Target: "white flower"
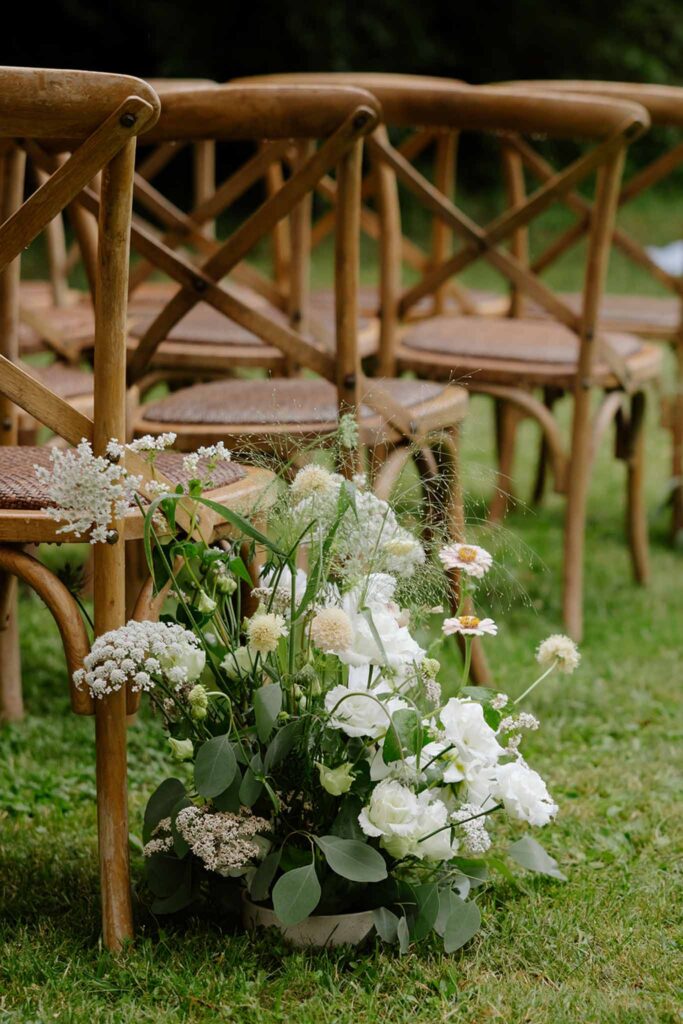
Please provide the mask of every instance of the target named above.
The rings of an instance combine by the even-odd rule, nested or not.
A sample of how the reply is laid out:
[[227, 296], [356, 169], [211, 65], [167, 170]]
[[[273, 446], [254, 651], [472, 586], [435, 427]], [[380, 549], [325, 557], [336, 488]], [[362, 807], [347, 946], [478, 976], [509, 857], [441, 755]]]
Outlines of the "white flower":
[[[51, 468], [35, 466], [36, 477], [45, 486], [51, 505], [41, 510], [54, 521], [66, 523], [56, 532], [73, 533], [77, 538], [89, 531], [91, 544], [105, 542], [113, 536], [111, 525], [113, 519], [125, 517], [134, 506], [135, 495], [142, 482], [142, 477], [132, 475], [109, 458], [94, 455], [91, 444], [83, 439], [75, 449], [65, 450], [53, 447], [50, 451]], [[114, 438], [107, 445], [107, 452], [117, 453], [121, 446]]]
[[556, 815], [558, 808], [553, 801], [541, 776], [522, 762], [515, 761], [497, 767], [494, 791], [495, 797], [502, 802], [508, 814], [515, 819], [525, 821], [534, 826], [544, 826]]
[[339, 654], [340, 660], [352, 666], [370, 665], [384, 665], [399, 672], [404, 671], [412, 664], [422, 662], [425, 652], [412, 637], [407, 627], [399, 625], [391, 608], [392, 599], [396, 581], [388, 574], [371, 574], [365, 583], [352, 588], [342, 599], [342, 607], [350, 620], [353, 632], [352, 641], [348, 648]]
[[394, 779], [385, 779], [376, 786], [371, 795], [369, 803], [361, 811], [358, 819], [362, 830], [368, 836], [380, 839], [380, 845], [393, 857], [400, 859], [410, 855], [420, 859], [441, 861], [450, 859], [455, 854], [455, 848], [451, 840], [451, 831], [448, 827], [448, 810], [445, 804], [426, 790], [417, 796], [406, 786]]
[[173, 759], [180, 762], [192, 759], [194, 752], [193, 743], [191, 739], [179, 740], [170, 737], [168, 741]]
[[290, 486], [291, 500], [296, 504], [313, 496], [333, 497], [335, 501], [338, 493], [339, 484], [342, 479], [340, 475], [331, 473], [323, 467], [315, 464], [310, 464], [299, 470]]
[[467, 853], [474, 855], [486, 853], [491, 845], [491, 840], [486, 828], [487, 817], [481, 813], [481, 807], [474, 804], [465, 804], [451, 814], [451, 820], [459, 824], [464, 833], [464, 845]]
[[[271, 569], [260, 574], [259, 586], [251, 593], [267, 603], [273, 597], [272, 609], [281, 614], [289, 613], [291, 607], [292, 591], [292, 572], [286, 565], [279, 569]], [[305, 594], [308, 581], [306, 571], [297, 568], [294, 584], [294, 594], [295, 606], [299, 605]], [[274, 595], [273, 594], [273, 582], [277, 575], [277, 582]]]
[[370, 737], [375, 739], [385, 734], [390, 724], [390, 717], [394, 712], [407, 706], [400, 698], [395, 697], [385, 698], [390, 689], [384, 682], [369, 687], [367, 669], [359, 668], [349, 670], [348, 685], [339, 685], [331, 689], [325, 696], [325, 708], [330, 716], [328, 723], [329, 727], [339, 729], [351, 737]]
[[205, 657], [194, 634], [178, 625], [161, 622], [131, 620], [127, 625], [98, 637], [84, 660], [84, 667], [73, 674], [76, 686], [87, 685], [93, 695], [99, 698], [119, 690], [127, 683], [133, 691], [150, 691], [155, 685], [154, 675], [161, 675], [167, 683], [194, 682], [204, 668]]
[[351, 621], [343, 608], [329, 607], [321, 610], [314, 617], [311, 624], [311, 637], [316, 647], [325, 652], [338, 653], [347, 650], [353, 642], [354, 633]]
[[212, 613], [217, 608], [217, 602], [212, 598], [202, 589], [201, 589], [196, 597], [196, 601], [195, 601], [197, 609], [200, 613], [207, 614]]
[[137, 453], [154, 452], [162, 451], [172, 446], [175, 442], [176, 438], [176, 434], [172, 432], [167, 432], [157, 436], [149, 435], [145, 435], [130, 442], [126, 447], [130, 450]]
[[287, 632], [284, 618], [280, 615], [271, 613], [256, 613], [248, 623], [246, 629], [250, 651], [265, 656], [275, 650], [281, 637], [285, 636]]
[[353, 783], [354, 779], [353, 766], [348, 763], [344, 763], [335, 768], [330, 768], [319, 762], [314, 762], [319, 771], [320, 784], [325, 791], [334, 796], [340, 796], [349, 791]]
[[[410, 837], [416, 828], [420, 811], [420, 807], [417, 796], [408, 788], [396, 780], [386, 779], [379, 783], [372, 792], [369, 803], [360, 812], [358, 820], [361, 828], [366, 835], [373, 838], [382, 837], [385, 841], [397, 837]], [[395, 856], [401, 856], [402, 854], [391, 853]]]
[[[446, 744], [455, 748], [443, 756], [451, 761], [448, 775], [444, 774], [444, 781], [453, 782], [467, 777], [469, 773], [480, 767], [495, 764], [504, 751], [498, 742], [494, 731], [485, 721], [482, 706], [476, 702], [452, 697], [440, 712], [440, 720], [444, 730]], [[459, 772], [459, 779], [455, 777]]]
[[227, 654], [221, 663], [221, 666], [232, 680], [239, 680], [242, 676], [251, 674], [254, 666], [253, 659], [248, 647], [244, 646], [240, 646]]
[[497, 693], [491, 701], [491, 707], [495, 710], [501, 710], [505, 708], [508, 704], [509, 698], [506, 694], [501, 693]]
[[443, 548], [439, 553], [439, 557], [446, 569], [453, 570], [459, 570], [474, 578], [482, 578], [489, 570], [493, 562], [492, 557], [489, 552], [479, 546], [460, 543], [453, 543]]
[[571, 674], [579, 665], [581, 656], [577, 646], [569, 637], [559, 634], [549, 636], [539, 645], [536, 655], [537, 662], [544, 668], [549, 667], [555, 663], [561, 672]]
[[496, 781], [496, 765], [487, 765], [468, 772], [467, 783], [467, 803], [479, 809], [492, 809], [498, 800], [495, 795]]
[[494, 620], [487, 618], [481, 619], [473, 615], [462, 615], [444, 620], [442, 628], [445, 635], [462, 634], [460, 635], [480, 636], [486, 634], [493, 635], [497, 634], [498, 628]]

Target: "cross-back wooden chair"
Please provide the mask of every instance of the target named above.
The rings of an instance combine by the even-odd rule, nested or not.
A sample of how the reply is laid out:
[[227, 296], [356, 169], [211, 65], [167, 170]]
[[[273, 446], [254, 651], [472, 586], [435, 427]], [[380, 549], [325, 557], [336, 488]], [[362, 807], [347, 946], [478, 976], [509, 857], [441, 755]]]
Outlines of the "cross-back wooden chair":
[[[36, 477], [35, 464], [48, 465], [46, 448], [16, 445], [18, 412], [22, 409], [71, 445], [87, 438], [97, 454], [104, 455], [109, 439], [126, 435], [126, 307], [132, 196], [136, 136], [154, 123], [159, 113], [159, 98], [145, 82], [125, 76], [52, 70], [0, 68], [0, 178], [0, 530], [0, 717], [16, 718], [22, 709], [16, 638], [16, 579], [21, 579], [41, 596], [54, 616], [63, 638], [70, 679], [90, 646], [75, 600], [54, 574], [23, 549], [28, 545], [66, 540], [59, 525], [42, 510], [51, 503], [45, 486]], [[20, 254], [59, 212], [76, 200], [97, 174], [102, 176], [97, 202], [98, 224], [95, 318], [94, 415], [90, 419], [17, 365]], [[126, 713], [136, 707], [136, 698], [122, 691], [96, 702], [71, 685], [72, 710], [95, 717], [99, 848], [104, 942], [114, 950], [133, 933], [129, 879], [126, 771]], [[143, 518], [138, 512], [114, 523], [113, 543], [94, 546], [94, 622], [97, 635], [124, 623], [126, 542], [142, 537]], [[272, 481], [272, 473], [225, 464], [214, 496], [244, 511], [253, 506]], [[23, 166], [26, 153], [66, 155], [41, 186], [23, 201]], [[181, 454], [168, 452], [154, 474], [174, 484], [184, 480]], [[129, 452], [125, 457], [127, 467], [149, 479], [153, 472], [139, 456]], [[220, 536], [228, 526], [214, 516], [202, 523], [204, 536]], [[190, 528], [190, 514], [181, 509], [184, 524]]]
[[[658, 350], [629, 335], [599, 330], [598, 316], [626, 145], [646, 129], [650, 119], [642, 106], [621, 100], [541, 94], [521, 87], [499, 90], [407, 76], [350, 74], [341, 80], [369, 89], [382, 104], [385, 125], [368, 140], [367, 147], [375, 167], [379, 215], [382, 223], [380, 280], [382, 328], [380, 370], [385, 373], [412, 372], [423, 378], [465, 380], [470, 390], [493, 396], [504, 408], [534, 418], [541, 426], [554, 470], [556, 491], [567, 493], [563, 601], [566, 626], [577, 639], [582, 633], [583, 550], [588, 481], [594, 450], [612, 420], [618, 421], [618, 454], [628, 466], [628, 536], [636, 577], [643, 582], [647, 574], [647, 534], [642, 492], [643, 463], [641, 429], [644, 405], [643, 385], [660, 374]], [[496, 133], [506, 153], [525, 137], [529, 146], [534, 135], [582, 140], [593, 145], [528, 196], [519, 191], [515, 203], [485, 226], [477, 223], [454, 202], [455, 140], [465, 131]], [[527, 263], [520, 247], [521, 229], [588, 179], [595, 179], [595, 208], [590, 224], [584, 288], [579, 311], [552, 290]], [[475, 307], [461, 315], [450, 313], [444, 285], [479, 260], [496, 269], [514, 294], [527, 296], [548, 312], [546, 323], [512, 316], [487, 316]], [[415, 283], [402, 287], [401, 266], [403, 251], [399, 184], [462, 243], [452, 252], [447, 238], [441, 262], [432, 260]], [[453, 137], [450, 158], [432, 180], [403, 152], [392, 144], [385, 128], [429, 130]], [[550, 387], [574, 395], [574, 411], [570, 446], [565, 448], [558, 423], [534, 391]], [[410, 322], [421, 302], [440, 293], [446, 309]], [[337, 81], [336, 75], [304, 76], [266, 76], [262, 81]], [[510, 462], [502, 453], [501, 480], [506, 487]], [[592, 397], [598, 391], [605, 397], [593, 416]], [[509, 176], [517, 166], [506, 159], [504, 166]]]
[[[603, 295], [599, 320], [606, 330], [635, 334], [644, 338], [669, 342], [673, 350], [676, 364], [676, 383], [673, 395], [663, 399], [663, 418], [672, 435], [672, 527], [675, 536], [683, 529], [683, 277], [668, 272], [654, 261], [643, 244], [618, 224], [613, 233], [613, 246], [630, 262], [671, 293], [668, 297], [629, 293]], [[648, 112], [653, 124], [669, 130], [658, 154], [624, 181], [617, 202], [618, 211], [674, 174], [683, 162], [683, 88], [635, 83], [548, 80], [505, 84], [536, 90], [598, 96], [640, 103]], [[564, 197], [565, 204], [576, 217], [575, 222], [531, 261], [533, 270], [539, 272], [551, 266], [586, 237], [591, 217], [591, 203], [583, 196], [573, 191]], [[522, 181], [523, 168], [540, 184], [548, 180], [556, 173], [551, 164], [519, 138], [509, 152], [509, 159], [517, 164], [513, 172], [516, 181]], [[529, 316], [546, 315], [535, 303], [522, 301], [518, 313]], [[542, 493], [546, 467], [542, 459], [539, 464], [535, 493], [537, 499]], [[580, 296], [564, 293], [562, 297], [572, 309], [579, 309]], [[548, 404], [553, 402], [552, 392], [548, 397]], [[520, 241], [526, 247], [526, 239]]]

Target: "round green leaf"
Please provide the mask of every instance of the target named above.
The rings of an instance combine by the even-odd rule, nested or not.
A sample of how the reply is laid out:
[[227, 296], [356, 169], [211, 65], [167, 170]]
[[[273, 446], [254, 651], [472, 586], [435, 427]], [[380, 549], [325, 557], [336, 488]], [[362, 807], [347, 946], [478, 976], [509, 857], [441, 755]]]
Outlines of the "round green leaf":
[[285, 926], [289, 926], [297, 924], [309, 916], [318, 904], [321, 897], [321, 887], [315, 871], [314, 862], [287, 872], [277, 881], [272, 892], [272, 899], [275, 912]]
[[320, 837], [314, 837], [316, 843], [321, 850], [328, 864], [333, 871], [346, 879], [356, 882], [379, 882], [387, 877], [386, 862], [380, 853], [366, 843], [356, 840], [343, 839], [333, 835], [328, 835]]
[[170, 816], [173, 809], [178, 802], [185, 794], [185, 787], [179, 779], [173, 778], [168, 778], [161, 783], [150, 797], [145, 810], [144, 817], [143, 840], [148, 841], [152, 833], [161, 820]]
[[471, 901], [466, 902], [453, 895], [451, 903], [453, 907], [446, 923], [444, 935], [444, 948], [447, 953], [452, 953], [464, 946], [479, 930], [481, 925], [481, 915], [477, 904]]
[[195, 761], [194, 777], [197, 790], [203, 797], [212, 798], [224, 792], [230, 785], [236, 773], [237, 765], [229, 736], [225, 735], [212, 738], [203, 744], [200, 748]]

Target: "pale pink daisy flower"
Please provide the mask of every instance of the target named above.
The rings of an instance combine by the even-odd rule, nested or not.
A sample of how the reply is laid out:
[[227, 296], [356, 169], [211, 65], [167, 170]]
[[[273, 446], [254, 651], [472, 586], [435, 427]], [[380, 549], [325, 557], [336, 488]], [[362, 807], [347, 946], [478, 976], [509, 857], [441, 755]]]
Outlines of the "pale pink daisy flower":
[[462, 615], [444, 620], [442, 629], [445, 635], [461, 634], [467, 636], [496, 635], [498, 630], [496, 623], [490, 618], [485, 618], [481, 619], [474, 615]]
[[481, 579], [492, 566], [493, 560], [491, 554], [482, 547], [457, 542], [448, 545], [439, 551], [439, 557], [447, 570], [459, 570], [475, 578]]

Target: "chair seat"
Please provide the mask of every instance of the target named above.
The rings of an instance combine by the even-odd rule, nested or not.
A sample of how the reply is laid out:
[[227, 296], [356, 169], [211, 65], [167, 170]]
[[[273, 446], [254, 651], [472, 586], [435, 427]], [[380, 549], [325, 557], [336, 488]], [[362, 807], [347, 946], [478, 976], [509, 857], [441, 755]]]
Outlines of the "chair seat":
[[[410, 326], [402, 336], [398, 357], [400, 366], [421, 373], [439, 372], [450, 377], [469, 377], [473, 383], [483, 382], [550, 385], [572, 387], [577, 370], [579, 343], [575, 333], [561, 324], [549, 321], [479, 317], [436, 317]], [[631, 335], [611, 332], [603, 334], [621, 367], [625, 368], [632, 382], [650, 379], [659, 374], [661, 367], [661, 351]], [[593, 379], [601, 386], [618, 386], [619, 381], [603, 356], [598, 356], [593, 369]]]
[[[35, 466], [50, 467], [50, 447], [25, 446], [17, 447], [0, 447], [0, 516], [3, 510], [38, 510], [54, 505], [47, 493], [45, 485], [36, 477]], [[182, 465], [183, 455], [178, 452], [162, 452], [157, 455], [156, 465], [174, 484], [187, 483], [192, 475], [185, 472]], [[237, 462], [220, 462], [210, 473], [216, 489], [234, 483], [245, 477], [245, 469]]]
[[[609, 331], [633, 333], [641, 337], [665, 339], [676, 336], [683, 320], [681, 303], [675, 296], [650, 296], [630, 294], [605, 294], [603, 298], [600, 311], [600, 321], [603, 328]], [[524, 317], [534, 319], [549, 319], [549, 314], [539, 305], [531, 299], [524, 298]], [[575, 313], [579, 314], [582, 307], [582, 296], [577, 293], [560, 293], [558, 297], [562, 299]], [[499, 302], [506, 297], [501, 293], [489, 292], [488, 296], [491, 301], [497, 298]]]
[[91, 371], [57, 361], [47, 366], [35, 366], [24, 363], [21, 367], [62, 398], [70, 400], [93, 395], [93, 376]]

